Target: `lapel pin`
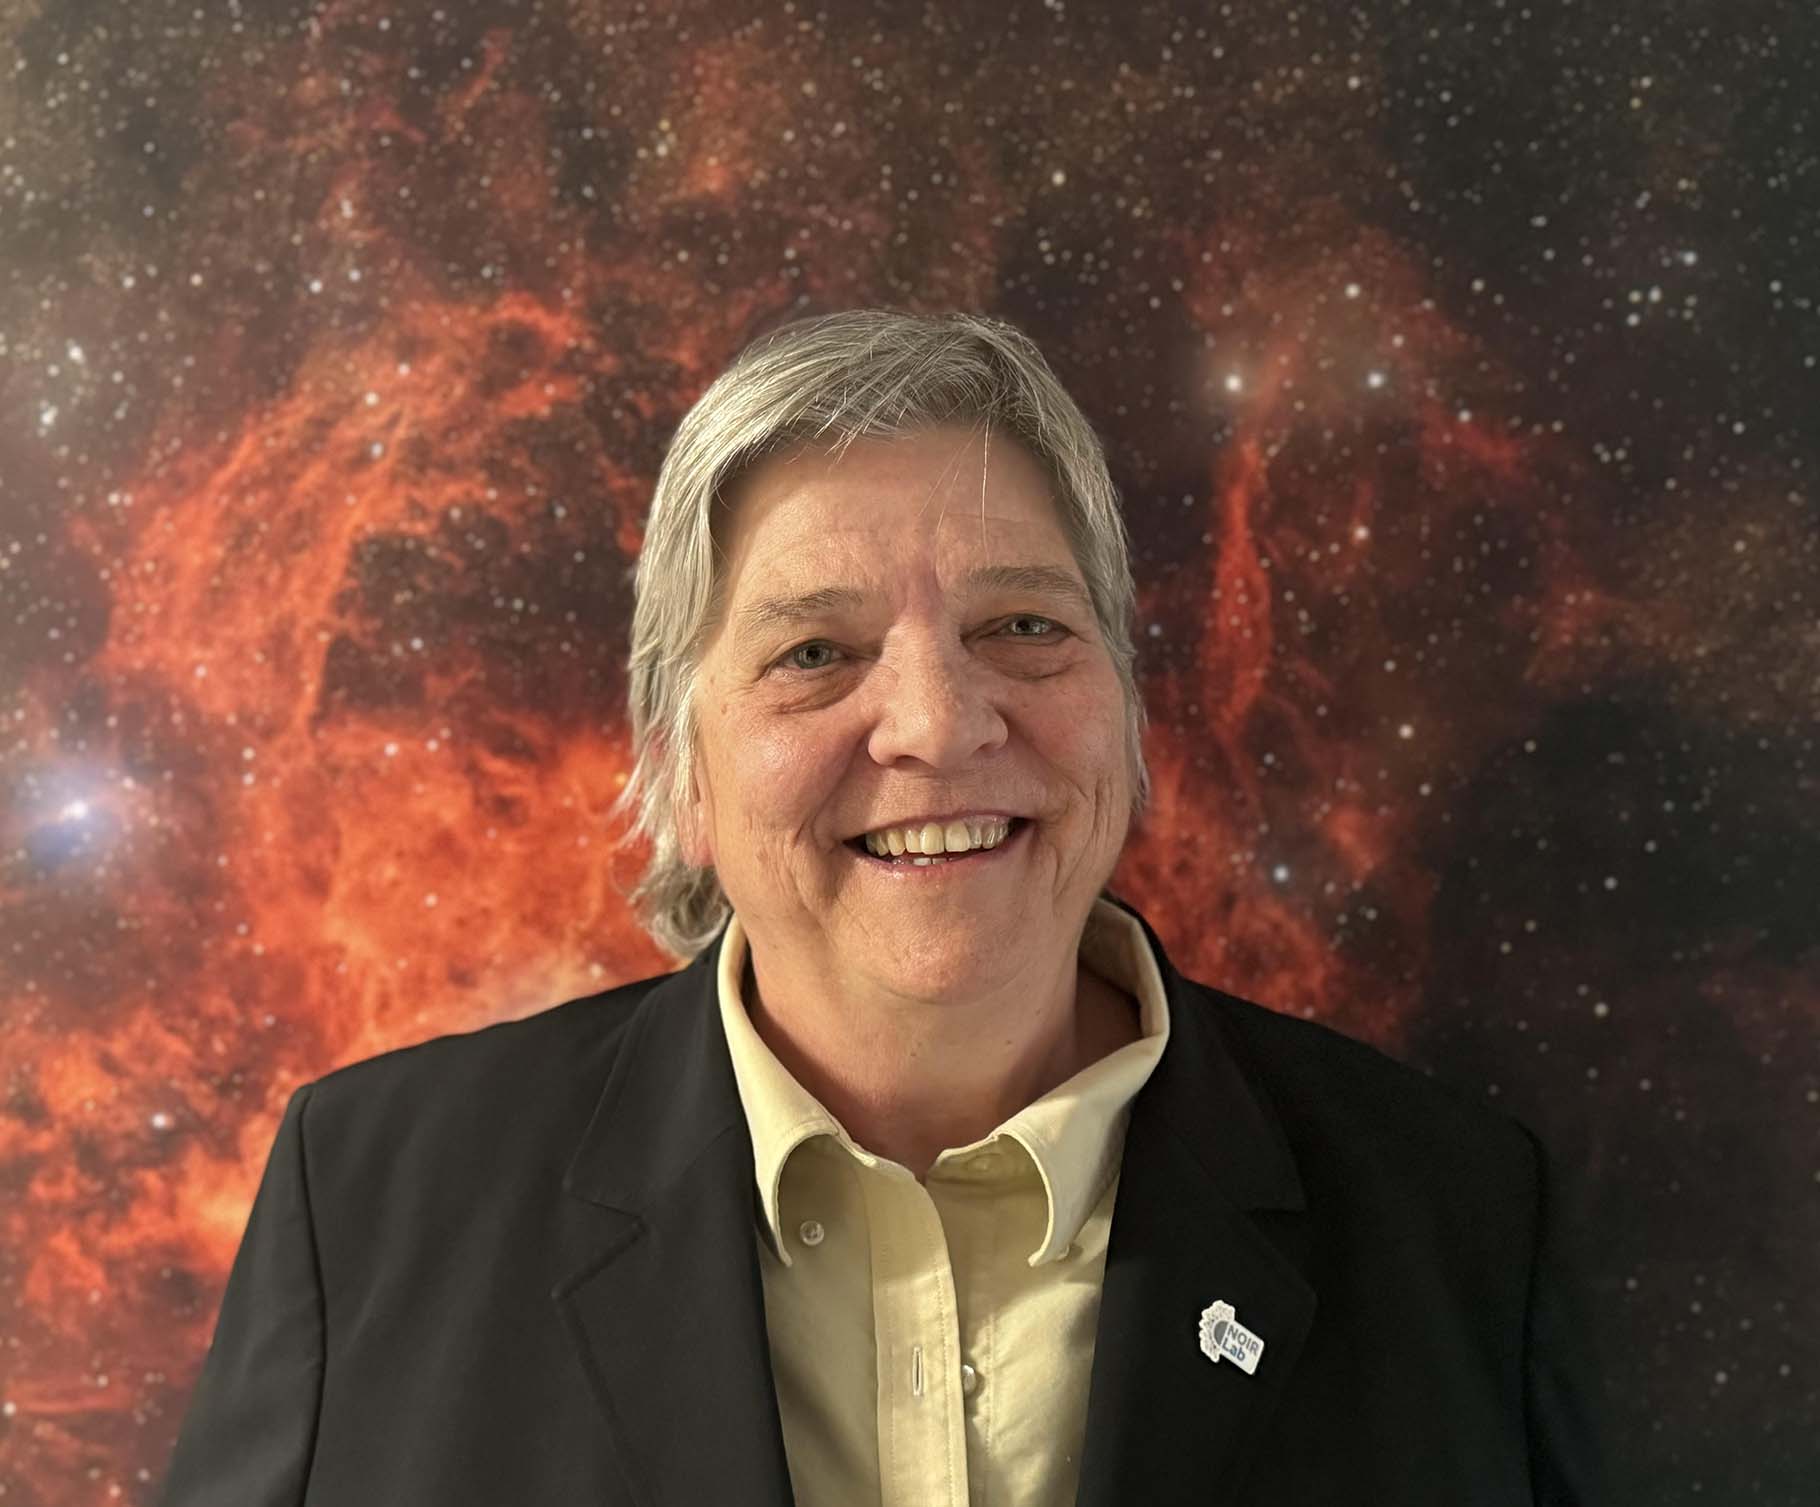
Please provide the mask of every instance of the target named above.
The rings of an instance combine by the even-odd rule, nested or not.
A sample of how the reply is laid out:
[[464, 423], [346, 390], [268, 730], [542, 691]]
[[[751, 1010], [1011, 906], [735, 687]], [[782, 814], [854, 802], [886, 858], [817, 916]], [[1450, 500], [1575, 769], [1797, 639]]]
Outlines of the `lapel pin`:
[[1199, 1333], [1201, 1350], [1216, 1364], [1223, 1357], [1231, 1361], [1247, 1374], [1254, 1374], [1264, 1347], [1264, 1342], [1238, 1322], [1234, 1307], [1223, 1300], [1215, 1300], [1200, 1316]]

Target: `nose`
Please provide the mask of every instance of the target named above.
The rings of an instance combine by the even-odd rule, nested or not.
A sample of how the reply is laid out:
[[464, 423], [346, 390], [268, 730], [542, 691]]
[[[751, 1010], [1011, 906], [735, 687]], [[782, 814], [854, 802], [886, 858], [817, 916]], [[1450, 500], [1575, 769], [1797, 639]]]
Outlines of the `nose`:
[[1008, 727], [995, 695], [996, 677], [960, 642], [920, 638], [914, 643], [893, 646], [890, 675], [874, 677], [880, 689], [868, 746], [873, 761], [888, 766], [908, 757], [936, 769], [961, 768], [1005, 742]]

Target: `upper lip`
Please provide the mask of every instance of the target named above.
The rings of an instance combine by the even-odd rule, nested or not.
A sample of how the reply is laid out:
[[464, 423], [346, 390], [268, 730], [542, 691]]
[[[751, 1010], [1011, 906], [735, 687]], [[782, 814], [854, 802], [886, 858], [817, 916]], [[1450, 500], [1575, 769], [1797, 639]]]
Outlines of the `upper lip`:
[[1022, 813], [977, 809], [970, 809], [946, 814], [915, 815], [885, 819], [871, 824], [852, 834], [848, 840], [884, 830], [925, 825], [932, 823], [944, 826], [951, 822], [1006, 820], [1016, 820]]

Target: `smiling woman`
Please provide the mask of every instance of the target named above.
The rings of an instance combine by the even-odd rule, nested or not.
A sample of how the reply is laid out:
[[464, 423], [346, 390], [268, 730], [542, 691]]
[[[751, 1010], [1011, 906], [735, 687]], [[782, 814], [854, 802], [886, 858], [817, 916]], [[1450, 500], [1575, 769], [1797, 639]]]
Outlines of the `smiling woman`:
[[624, 798], [654, 847], [635, 901], [647, 927], [690, 964], [485, 1029], [386, 1053], [299, 1087], [285, 1112], [165, 1487], [164, 1507], [251, 1503], [435, 1507], [675, 1501], [830, 1507], [958, 1499], [1062, 1507], [1250, 1500], [1437, 1502], [1603, 1504], [1588, 1335], [1549, 1161], [1528, 1129], [1338, 1033], [1183, 977], [1143, 915], [1105, 888], [1147, 790], [1127, 620], [1133, 592], [1116, 500], [1093, 432], [1023, 336], [987, 319], [867, 310], [787, 327], [742, 355], [685, 418], [663, 467], [638, 571], [631, 665], [635, 771]]
[[[699, 697], [687, 796], [675, 812], [683, 860], [713, 873], [744, 929], [762, 997], [803, 1033], [818, 1001], [840, 1000], [845, 1019], [889, 1021], [911, 1001], [952, 1007], [944, 1040], [921, 1045], [933, 1080], [973, 1105], [993, 1105], [1005, 1092], [1001, 1066], [974, 1033], [1003, 1042], [1006, 1013], [994, 1000], [1042, 1001], [1028, 1027], [1048, 1016], [1051, 1034], [1072, 1017], [1080, 933], [1125, 845], [1135, 782], [1118, 673], [1095, 620], [1043, 469], [1013, 440], [990, 447], [985, 430], [945, 424], [892, 439], [863, 437], [835, 451], [801, 445], [771, 454], [748, 470], [716, 523], [727, 608], [710, 628], [697, 668]], [[848, 1129], [920, 1170], [918, 1142], [937, 1131], [890, 1124], [825, 1075], [816, 1090], [846, 1107]], [[902, 829], [915, 852], [904, 863], [847, 848], [852, 834]], [[998, 816], [1026, 817], [1027, 827], [998, 845]], [[991, 825], [993, 844], [964, 862], [946, 855], [972, 847]], [[889, 900], [876, 884], [887, 876], [898, 884]]]
[[[945, 519], [958, 549], [966, 518], [977, 547], [957, 554], [951, 588], [1002, 612], [1050, 615], [1100, 646], [1118, 686], [1118, 706], [1107, 713], [1122, 731], [1130, 782], [1129, 816], [1138, 818], [1147, 804], [1151, 777], [1142, 755], [1146, 714], [1137, 685], [1129, 623], [1135, 597], [1125, 525], [1098, 435], [1028, 337], [1008, 324], [975, 314], [920, 315], [892, 309], [860, 309], [788, 323], [744, 349], [684, 416], [659, 473], [637, 570], [629, 663], [633, 766], [612, 815], [633, 815], [620, 845], [647, 844], [648, 859], [628, 899], [648, 933], [677, 958], [692, 958], [721, 931], [732, 909], [718, 864], [684, 847], [683, 820], [700, 751], [701, 686], [708, 647], [730, 633], [737, 662], [763, 674], [779, 656], [797, 653], [810, 631], [886, 610], [879, 559], [858, 558], [850, 572], [836, 571], [840, 542], [811, 532], [748, 584], [736, 606], [724, 547], [728, 531], [751, 504], [752, 481], [771, 461], [836, 466], [855, 444], [945, 435], [909, 506]], [[1010, 466], [1044, 498], [1055, 536], [1047, 559], [1012, 557], [985, 548], [989, 481]], [[824, 522], [838, 533], [871, 515], [870, 497], [851, 468], [836, 497], [823, 499]], [[854, 646], [836, 641], [819, 675], [843, 674]], [[900, 475], [903, 451], [873, 465], [887, 479]]]

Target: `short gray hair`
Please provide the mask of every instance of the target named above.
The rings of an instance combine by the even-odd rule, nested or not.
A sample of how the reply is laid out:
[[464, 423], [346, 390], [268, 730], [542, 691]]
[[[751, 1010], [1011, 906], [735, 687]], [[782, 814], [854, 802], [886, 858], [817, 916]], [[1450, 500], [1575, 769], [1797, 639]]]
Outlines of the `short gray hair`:
[[637, 566], [628, 668], [634, 766], [609, 816], [637, 815], [617, 846], [648, 838], [650, 856], [629, 898], [638, 921], [660, 946], [679, 959], [693, 959], [719, 932], [732, 910], [712, 867], [696, 868], [683, 858], [676, 816], [689, 798], [697, 731], [695, 702], [701, 656], [726, 605], [717, 560], [713, 508], [762, 457], [806, 444], [832, 431], [836, 456], [856, 437], [894, 439], [945, 425], [999, 426], [1024, 446], [1054, 485], [1061, 520], [1123, 687], [1135, 819], [1147, 806], [1151, 780], [1142, 750], [1147, 715], [1136, 682], [1130, 625], [1135, 597], [1125, 526], [1099, 438], [1029, 337], [1003, 321], [966, 313], [922, 314], [887, 308], [865, 308], [794, 320], [750, 342], [681, 419], [660, 469]]

